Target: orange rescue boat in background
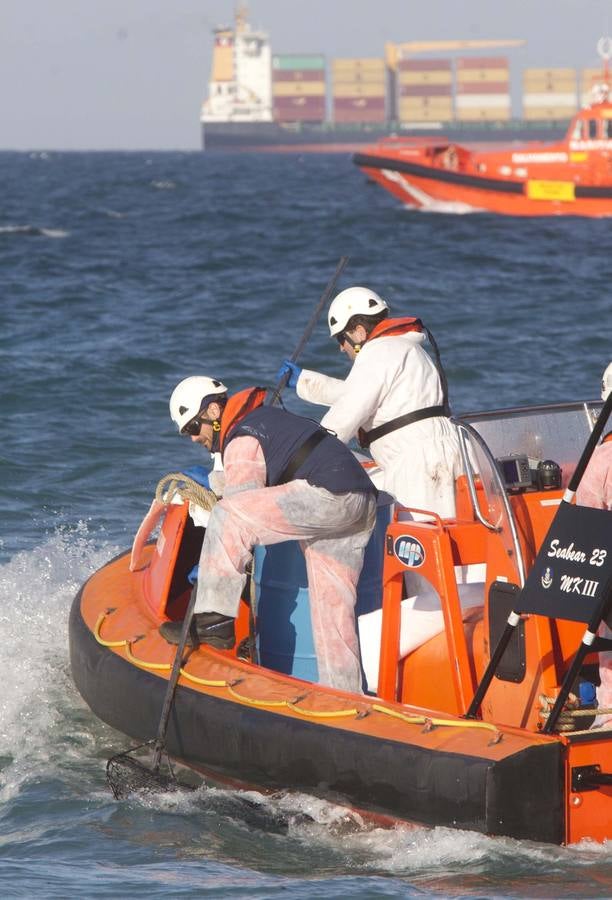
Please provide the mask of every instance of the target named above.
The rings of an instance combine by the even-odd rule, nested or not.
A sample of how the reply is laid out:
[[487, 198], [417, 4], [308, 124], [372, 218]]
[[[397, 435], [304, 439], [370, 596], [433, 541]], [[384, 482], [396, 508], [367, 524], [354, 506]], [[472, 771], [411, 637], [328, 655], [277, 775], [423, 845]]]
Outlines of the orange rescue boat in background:
[[598, 49], [605, 62], [602, 84], [594, 88], [594, 101], [575, 115], [563, 140], [554, 144], [542, 143], [482, 150], [471, 149], [442, 138], [433, 143], [418, 139], [386, 138], [354, 155], [352, 160], [365, 174], [407, 205], [432, 211], [461, 213], [483, 211], [520, 216], [538, 216], [567, 215], [601, 217], [612, 215], [612, 103], [610, 97], [609, 60], [612, 48], [611, 39], [601, 39]]

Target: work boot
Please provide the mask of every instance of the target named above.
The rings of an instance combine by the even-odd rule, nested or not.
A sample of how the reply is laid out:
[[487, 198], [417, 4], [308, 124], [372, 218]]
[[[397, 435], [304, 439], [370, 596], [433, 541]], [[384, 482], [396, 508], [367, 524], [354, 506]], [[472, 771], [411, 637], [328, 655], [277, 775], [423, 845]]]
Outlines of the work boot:
[[[187, 637], [186, 644], [191, 647], [201, 644], [208, 644], [220, 649], [232, 649], [235, 644], [235, 619], [215, 612], [194, 613]], [[171, 644], [179, 644], [184, 620], [164, 622], [159, 629], [160, 634]]]

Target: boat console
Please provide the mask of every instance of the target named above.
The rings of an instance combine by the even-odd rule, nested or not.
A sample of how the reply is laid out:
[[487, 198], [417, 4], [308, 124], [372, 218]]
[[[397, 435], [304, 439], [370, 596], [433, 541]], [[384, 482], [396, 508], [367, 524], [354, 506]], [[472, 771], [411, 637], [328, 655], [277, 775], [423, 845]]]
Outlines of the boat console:
[[[397, 512], [387, 532], [387, 552], [383, 577], [383, 617], [378, 695], [416, 705], [437, 706], [459, 714], [466, 712], [465, 698], [470, 696], [502, 631], [517, 593], [522, 589], [602, 406], [599, 402], [520, 408], [465, 415], [457, 418], [463, 452], [465, 474], [457, 484], [457, 519], [403, 522]], [[583, 630], [578, 623], [526, 615], [481, 711], [485, 718], [532, 729], [542, 727], [540, 693], [553, 696], [562, 680], [562, 674]], [[405, 570], [420, 573], [439, 597], [444, 620], [444, 631], [404, 659], [399, 652]], [[460, 573], [479, 566], [483, 572], [481, 609], [467, 608], [461, 602]], [[402, 541], [420, 545], [416, 567], [400, 557], [395, 549]]]

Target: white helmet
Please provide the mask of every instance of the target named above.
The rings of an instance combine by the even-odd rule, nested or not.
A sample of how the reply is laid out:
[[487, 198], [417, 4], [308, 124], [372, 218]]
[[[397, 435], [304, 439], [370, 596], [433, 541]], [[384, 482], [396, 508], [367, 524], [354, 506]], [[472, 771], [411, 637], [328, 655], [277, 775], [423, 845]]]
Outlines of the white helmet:
[[331, 336], [333, 337], [341, 333], [345, 328], [351, 317], [355, 315], [373, 315], [389, 309], [388, 304], [376, 293], [365, 287], [355, 286], [343, 291], [335, 297], [330, 306], [328, 314], [328, 320]]
[[607, 367], [603, 374], [602, 379], [602, 387], [601, 396], [604, 401], [607, 399], [608, 395], [612, 389], [612, 362], [610, 362]]
[[214, 399], [215, 395], [221, 395], [226, 394], [228, 389], [221, 381], [205, 376], [190, 376], [181, 381], [175, 388], [171, 396], [169, 404], [171, 418], [177, 425], [180, 433], [184, 426]]

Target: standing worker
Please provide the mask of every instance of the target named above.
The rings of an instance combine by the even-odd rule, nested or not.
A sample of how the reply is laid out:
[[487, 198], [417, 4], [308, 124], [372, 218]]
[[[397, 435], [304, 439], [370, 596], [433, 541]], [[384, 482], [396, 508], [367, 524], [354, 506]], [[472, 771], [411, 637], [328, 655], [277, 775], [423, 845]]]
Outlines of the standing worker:
[[[603, 437], [602, 442], [595, 449], [576, 491], [576, 502], [580, 505], [612, 511], [612, 431]], [[597, 690], [598, 706], [602, 708], [612, 708], [612, 651], [606, 650], [599, 653], [599, 671], [601, 684]], [[612, 361], [603, 372], [601, 398], [605, 402], [612, 389]], [[601, 637], [612, 639], [612, 612], [609, 612], [606, 623], [602, 623], [599, 633]], [[597, 717], [595, 725], [600, 726], [612, 723], [612, 714]]]
[[[376, 489], [352, 453], [342, 443], [315, 422], [272, 406], [263, 406], [265, 389], [249, 388], [229, 397], [222, 382], [203, 376], [191, 376], [178, 384], [170, 398], [170, 413], [179, 430], [210, 451], [222, 453], [225, 476], [224, 497], [213, 507], [202, 546], [192, 628], [198, 642], [229, 649], [235, 644], [234, 624], [246, 579], [245, 571], [254, 547], [298, 539], [306, 558], [312, 625], [320, 682], [342, 690], [361, 693], [361, 673], [354, 610], [357, 586], [366, 547], [376, 519]], [[183, 622], [166, 622], [159, 630], [170, 643], [178, 643]]]
[[[369, 447], [373, 458], [383, 472], [376, 484], [388, 492], [403, 505], [434, 512], [443, 517], [455, 517], [455, 479], [463, 471], [457, 430], [449, 420], [446, 381], [434, 339], [418, 319], [410, 317], [388, 319], [389, 307], [385, 300], [368, 288], [356, 286], [342, 291], [332, 302], [328, 315], [330, 334], [354, 364], [345, 381], [299, 367], [286, 359], [277, 376], [289, 373], [288, 385], [295, 388], [300, 399], [330, 407], [320, 423], [345, 443], [358, 436], [362, 447]], [[438, 360], [436, 365], [422, 346], [428, 336]]]

